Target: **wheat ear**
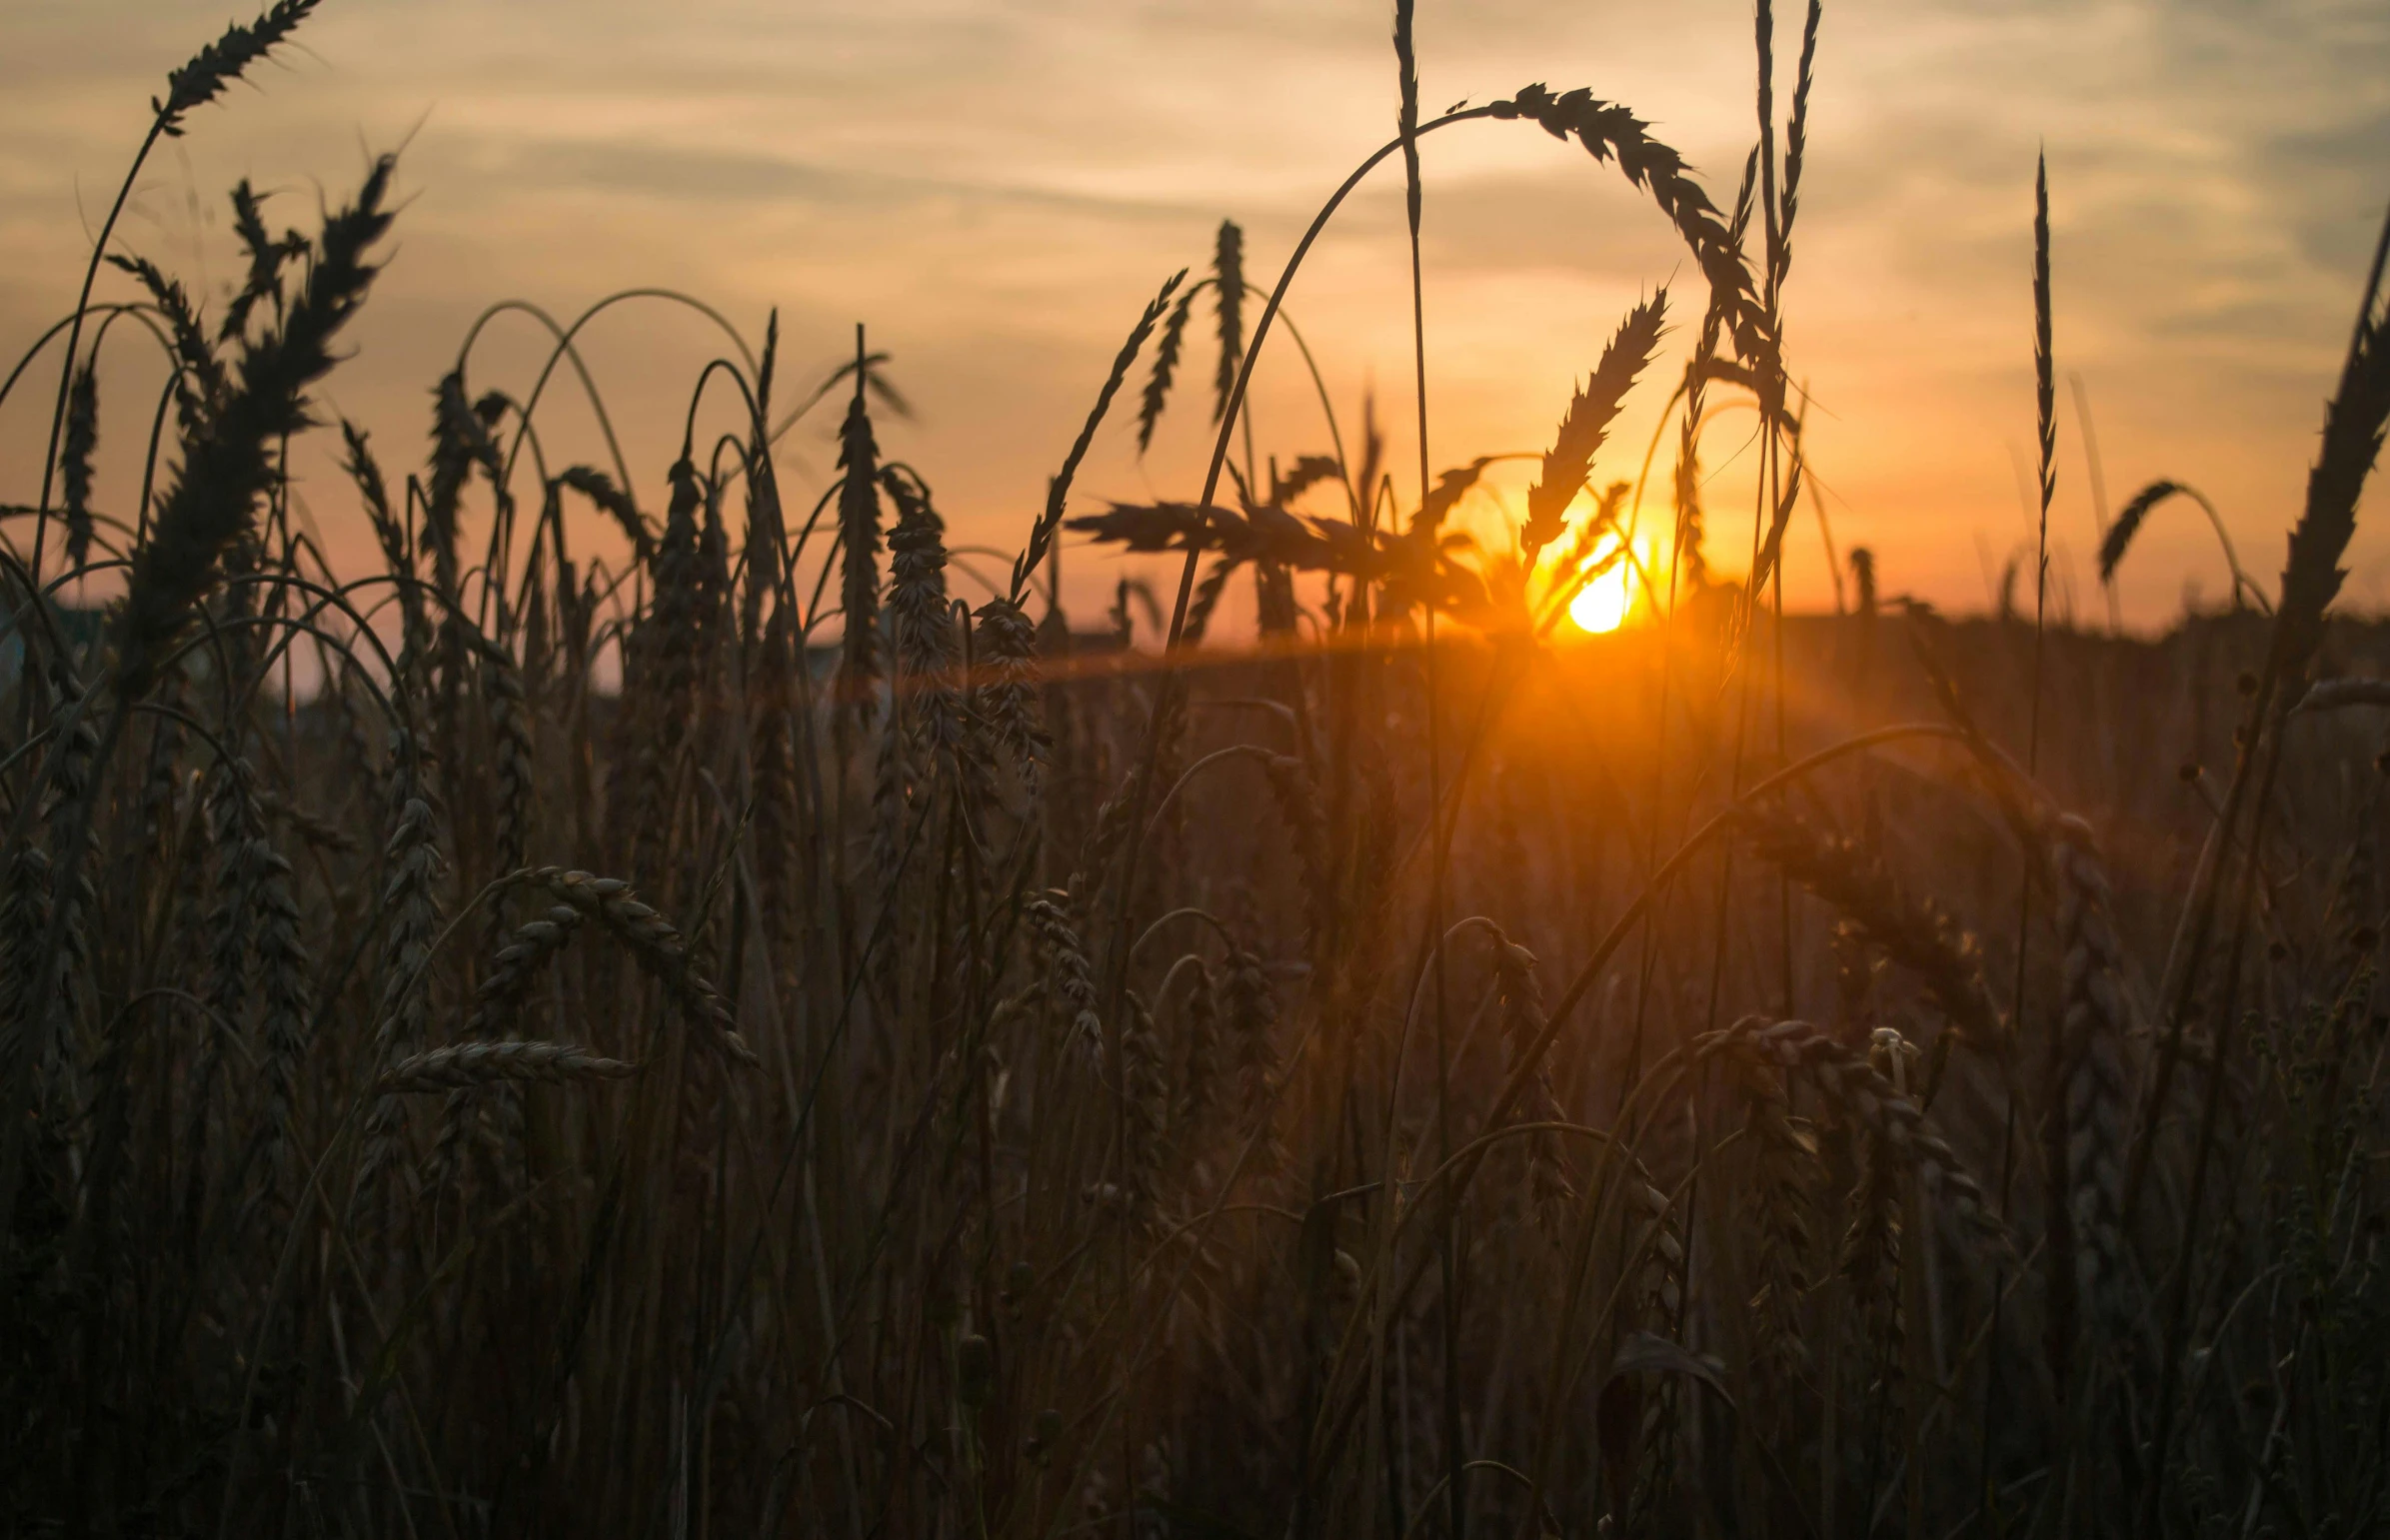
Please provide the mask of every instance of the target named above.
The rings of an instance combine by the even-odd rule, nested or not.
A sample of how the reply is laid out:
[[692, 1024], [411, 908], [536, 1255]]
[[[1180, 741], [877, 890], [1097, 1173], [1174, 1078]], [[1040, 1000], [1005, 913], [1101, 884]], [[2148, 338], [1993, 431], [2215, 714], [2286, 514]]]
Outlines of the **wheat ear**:
[[538, 1082], [557, 1083], [629, 1077], [640, 1070], [637, 1064], [593, 1055], [572, 1044], [540, 1041], [479, 1041], [452, 1045], [408, 1056], [383, 1073], [376, 1082], [376, 1090], [383, 1095], [468, 1090], [501, 1082]]

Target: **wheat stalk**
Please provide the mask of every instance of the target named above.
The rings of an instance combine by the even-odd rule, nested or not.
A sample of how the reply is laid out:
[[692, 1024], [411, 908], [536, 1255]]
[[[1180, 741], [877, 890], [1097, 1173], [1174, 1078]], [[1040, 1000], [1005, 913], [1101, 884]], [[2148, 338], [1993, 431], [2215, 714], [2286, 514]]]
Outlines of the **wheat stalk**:
[[1766, 356], [1765, 316], [1737, 242], [1679, 154], [1647, 133], [1647, 124], [1622, 105], [1597, 99], [1582, 87], [1556, 95], [1537, 83], [1489, 107], [1489, 117], [1533, 121], [1556, 138], [1574, 138], [1599, 163], [1614, 158], [1630, 184], [1647, 191], [1684, 240], [1710, 285], [1713, 300], [1736, 339], [1738, 350], [1747, 360]]
[[178, 425], [185, 438], [199, 433], [228, 388], [227, 376], [200, 319], [200, 314], [181, 285], [146, 258], [111, 253], [106, 260], [141, 285], [166, 325], [176, 368], [174, 387]]
[[1147, 451], [1167, 405], [1196, 297], [1213, 282], [1207, 277], [1188, 286], [1168, 312], [1157, 346], [1155, 361], [1141, 396], [1138, 424], [1138, 446], [1141, 456]]
[[627, 945], [641, 966], [660, 981], [677, 1000], [691, 1023], [701, 1028], [710, 1043], [736, 1061], [753, 1067], [758, 1061], [713, 984], [691, 965], [682, 933], [654, 909], [634, 897], [628, 881], [548, 865], [532, 871], [526, 877]]
[[[192, 608], [214, 583], [222, 553], [247, 530], [254, 507], [274, 480], [269, 448], [307, 426], [306, 390], [333, 365], [332, 341], [360, 306], [375, 272], [365, 256], [387, 231], [391, 217], [384, 207], [395, 163], [386, 156], [377, 161], [352, 206], [328, 217], [307, 277], [280, 326], [245, 351], [224, 404], [201, 435], [186, 442], [183, 461], [160, 501], [147, 542], [137, 551], [117, 627], [118, 691], [129, 700], [147, 694], [161, 662], [187, 623]], [[295, 0], [286, 8], [302, 15], [310, 5]]]
[[655, 539], [647, 521], [627, 492], [620, 488], [606, 472], [585, 466], [570, 466], [556, 476], [555, 485], [576, 491], [610, 517], [631, 543], [635, 560], [643, 564], [653, 559]]
[[1527, 518], [1520, 532], [1522, 562], [1531, 563], [1537, 551], [1559, 538], [1565, 527], [1565, 511], [1586, 484], [1591, 465], [1634, 382], [1655, 355], [1664, 326], [1667, 296], [1664, 288], [1631, 310], [1603, 351], [1599, 362], [1584, 386], [1575, 391], [1550, 448], [1543, 453], [1539, 475], [1526, 494]]
[[1756, 852], [1837, 908], [1892, 958], [1919, 976], [1952, 1023], [1978, 1044], [1997, 1049], [2005, 1044], [2006, 1030], [1984, 980], [1979, 945], [1933, 900], [1906, 891], [1874, 853], [1851, 838], [1825, 832], [1784, 811], [1748, 810], [1738, 816]]
[[1044, 510], [1033, 525], [1021, 555], [1015, 561], [1008, 600], [1018, 608], [1026, 598], [1030, 579], [1045, 562], [1063, 520], [1075, 476], [1131, 367], [1186, 276], [1184, 269], [1169, 278], [1141, 315], [1115, 359], [1095, 403], [1056, 476], [1050, 481]]

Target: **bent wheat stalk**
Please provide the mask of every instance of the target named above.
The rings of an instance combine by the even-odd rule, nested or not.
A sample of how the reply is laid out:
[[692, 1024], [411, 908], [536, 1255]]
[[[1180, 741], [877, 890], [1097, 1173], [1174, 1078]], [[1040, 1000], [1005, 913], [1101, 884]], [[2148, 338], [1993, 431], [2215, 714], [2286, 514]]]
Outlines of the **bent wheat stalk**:
[[411, 1055], [391, 1067], [376, 1082], [377, 1092], [392, 1095], [469, 1089], [500, 1082], [533, 1082], [556, 1083], [625, 1078], [640, 1072], [638, 1064], [594, 1055], [572, 1044], [546, 1041], [511, 1040], [467, 1042]]

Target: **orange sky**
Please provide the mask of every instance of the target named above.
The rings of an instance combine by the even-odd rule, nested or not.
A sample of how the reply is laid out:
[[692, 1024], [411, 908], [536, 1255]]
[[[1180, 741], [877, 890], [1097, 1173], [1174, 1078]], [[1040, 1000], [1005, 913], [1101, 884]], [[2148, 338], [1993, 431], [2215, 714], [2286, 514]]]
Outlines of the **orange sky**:
[[[211, 109], [153, 161], [119, 239], [217, 294], [235, 272], [222, 194], [242, 174], [277, 193], [269, 221], [311, 226], [318, 194], [342, 195], [372, 150], [405, 145], [399, 247], [326, 394], [401, 465], [420, 456], [432, 385], [483, 305], [516, 296], [565, 314], [616, 288], [660, 284], [702, 295], [759, 338], [767, 308], [781, 306], [792, 384], [828, 367], [862, 319], [921, 412], [881, 438], [930, 477], [962, 543], [1015, 547], [1130, 320], [1169, 270], [1202, 262], [1221, 216], [1246, 225], [1248, 277], [1266, 284], [1319, 199], [1391, 129], [1394, 82], [1384, 6], [1335, 0], [329, 0], [295, 52]], [[2035, 148], [2051, 157], [2058, 363], [2088, 390], [2113, 505], [2159, 475], [2197, 484], [2218, 502], [2247, 563], [2271, 584], [2390, 179], [2390, 6], [2341, 0], [2050, 3], [1852, 0], [1828, 6], [1788, 312], [1790, 359], [1817, 401], [1810, 444], [1838, 543], [1873, 546], [1886, 588], [1980, 610], [1992, 571], [2029, 535], [2018, 467], [2031, 446], [2029, 220]], [[1463, 126], [1425, 145], [1431, 448], [1436, 465], [1544, 444], [1578, 377], [1637, 295], [1673, 280], [1694, 319], [1692, 274], [1654, 212], [1615, 175], [1525, 126]], [[0, 57], [0, 333], [13, 355], [71, 302], [82, 259], [165, 72], [224, 23], [224, 0], [11, 0]], [[1723, 204], [1752, 135], [1750, 13], [1740, 0], [1633, 6], [1565, 0], [1422, 3], [1423, 100], [1486, 99], [1538, 79], [1626, 102], [1702, 169]], [[1289, 307], [1318, 356], [1349, 436], [1371, 380], [1401, 468], [1414, 466], [1398, 170], [1357, 199], [1298, 279]], [[657, 503], [691, 381], [719, 346], [702, 320], [652, 304], [601, 325], [590, 349], [648, 502]], [[1120, 413], [1081, 478], [1078, 506], [1196, 492], [1207, 413], [1192, 394], [1142, 465]], [[2121, 587], [2128, 620], [2162, 622], [2192, 584], [2212, 602], [2226, 589], [2210, 535], [2178, 504], [2147, 532]], [[2054, 583], [2093, 616], [2092, 523], [2080, 434], [2063, 385]], [[1317, 410], [1293, 353], [1265, 355], [1254, 401], [1263, 453], [1324, 450]], [[127, 333], [103, 360], [104, 446], [129, 459], [162, 374]], [[1713, 560], [1731, 571], [1748, 537], [1738, 418], [1713, 430]], [[0, 407], [0, 501], [32, 498], [48, 387]], [[472, 360], [474, 388], [526, 386], [537, 339], [519, 319], [498, 324]], [[2352, 551], [2351, 601], [2390, 606], [2390, 528], [2369, 516]], [[1804, 518], [1788, 549], [1788, 602], [1831, 602], [1814, 527]], [[1664, 389], [1647, 384], [1594, 477], [1630, 476]], [[362, 553], [369, 537], [339, 486], [302, 464], [333, 545]], [[587, 412], [565, 395], [542, 418], [554, 461], [594, 456]], [[788, 477], [814, 488], [830, 473], [829, 422], [789, 439]], [[1118, 563], [1072, 557], [1074, 609], [1094, 610]], [[102, 479], [102, 504], [122, 507], [133, 489]]]

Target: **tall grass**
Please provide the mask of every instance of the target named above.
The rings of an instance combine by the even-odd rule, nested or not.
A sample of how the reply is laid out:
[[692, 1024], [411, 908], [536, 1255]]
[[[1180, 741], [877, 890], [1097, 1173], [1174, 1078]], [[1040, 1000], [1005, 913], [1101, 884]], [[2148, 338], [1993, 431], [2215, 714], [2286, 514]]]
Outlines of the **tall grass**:
[[[422, 471], [393, 481], [388, 439], [339, 425], [376, 571], [334, 572], [296, 511], [286, 445], [324, 428], [312, 397], [389, 246], [390, 160], [310, 238], [270, 242], [240, 189], [251, 264], [232, 311], [212, 326], [170, 275], [101, 239], [170, 367], [136, 509], [96, 504], [94, 465], [145, 441], [80, 342], [91, 287], [67, 322], [44, 492], [8, 534], [0, 757], [0, 1503], [22, 1533], [471, 1535], [2359, 1534], [2390, 1505], [2385, 1049], [2380, 725], [2390, 634], [2331, 613], [2390, 400], [2377, 256], [2277, 594], [2131, 642], [2036, 619], [1953, 622], [1911, 605], [1901, 648], [1862, 549], [1848, 615], [1784, 615], [1780, 577], [1804, 472], [1784, 319], [1820, 18], [1809, 6], [1779, 154], [1771, 17], [1759, 8], [1761, 139], [1727, 208], [1623, 105], [1542, 85], [1422, 121], [1410, 5], [1396, 7], [1396, 134], [1341, 185], [1263, 294], [1235, 224], [1139, 314], [1005, 574], [954, 551], [926, 470], [884, 452], [888, 360], [868, 348], [792, 384], [775, 321], [697, 379], [661, 512], [631, 498], [626, 466], [549, 465], [539, 397], [580, 326], [521, 397], [459, 366], [439, 383]], [[1664, 345], [1665, 294], [1629, 313], [1583, 383], [1552, 381], [1559, 425], [1507, 547], [1450, 517], [1497, 455], [1433, 469], [1417, 237], [1434, 212], [1423, 140], [1524, 121], [1586, 149], [1683, 240], [1701, 289], [1662, 508], [1609, 462], [1608, 427]], [[1412, 248], [1418, 475], [1389, 475], [1369, 411], [1355, 457], [1255, 420], [1245, 396], [1311, 243], [1368, 172], [1400, 156]], [[1090, 509], [1076, 482], [1099, 435], [1154, 437], [1205, 288], [1218, 319], [1206, 481], [1188, 500]], [[1067, 535], [1181, 563], [1159, 655], [1072, 626], [1054, 575]], [[1701, 430], [1729, 392], [1758, 404], [1765, 436], [1745, 587], [1702, 561]], [[153, 142], [306, 18], [286, 2], [174, 74]], [[774, 444], [816, 409], [839, 413], [837, 476], [812, 505], [784, 503]], [[2043, 514], [2055, 451], [2046, 191], [2031, 246]], [[1640, 622], [1611, 637], [1554, 641], [1570, 595], [1631, 567]], [[1250, 649], [1204, 631], [1227, 585], [1250, 572], [1262, 627]], [[2119, 514], [2113, 565], [2170, 481]], [[1136, 424], [1106, 425], [1143, 365]], [[102, 625], [60, 600], [115, 592]]]

